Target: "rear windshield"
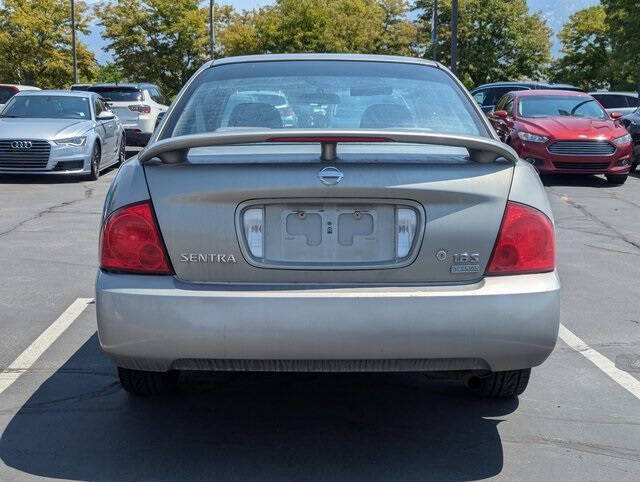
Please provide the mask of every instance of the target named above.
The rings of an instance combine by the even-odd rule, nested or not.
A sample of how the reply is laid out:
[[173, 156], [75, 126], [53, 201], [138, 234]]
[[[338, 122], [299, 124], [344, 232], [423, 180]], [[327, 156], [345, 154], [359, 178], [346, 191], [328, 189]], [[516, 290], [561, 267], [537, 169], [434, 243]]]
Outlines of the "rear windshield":
[[4, 104], [16, 93], [15, 89], [8, 87], [4, 87], [0, 86], [0, 104]]
[[89, 101], [89, 97], [56, 96], [34, 95], [22, 95], [13, 98], [3, 111], [0, 117], [17, 118], [45, 118], [68, 119], [83, 119], [87, 120], [91, 119]]
[[88, 86], [81, 89], [86, 91], [95, 92], [101, 95], [105, 100], [113, 102], [123, 102], [142, 101], [143, 99], [142, 91], [136, 88], [120, 87], [110, 87]]
[[564, 96], [528, 96], [519, 98], [518, 111], [519, 117], [535, 118], [542, 117], [563, 116], [582, 117], [596, 119], [607, 119], [608, 115], [596, 100], [590, 97]]
[[289, 128], [406, 129], [433, 132], [487, 136], [488, 134], [471, 102], [448, 74], [436, 68], [422, 65], [384, 62], [332, 61], [303, 61], [280, 61], [228, 64], [206, 70], [196, 78], [178, 104], [162, 134], [162, 138], [240, 128]]

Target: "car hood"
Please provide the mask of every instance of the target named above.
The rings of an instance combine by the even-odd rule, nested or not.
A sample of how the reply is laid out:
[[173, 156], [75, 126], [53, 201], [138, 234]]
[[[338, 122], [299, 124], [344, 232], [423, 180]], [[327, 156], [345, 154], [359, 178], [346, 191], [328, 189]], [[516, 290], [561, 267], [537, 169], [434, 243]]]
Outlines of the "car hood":
[[38, 119], [0, 118], [0, 138], [9, 139], [42, 139], [47, 140], [79, 136], [92, 128], [92, 121], [87, 120], [69, 119]]
[[609, 119], [604, 120], [592, 119], [577, 117], [560, 116], [531, 119], [520, 119], [520, 122], [530, 131], [555, 139], [564, 140], [587, 139], [606, 139], [611, 140], [626, 134], [626, 129], [617, 122]]

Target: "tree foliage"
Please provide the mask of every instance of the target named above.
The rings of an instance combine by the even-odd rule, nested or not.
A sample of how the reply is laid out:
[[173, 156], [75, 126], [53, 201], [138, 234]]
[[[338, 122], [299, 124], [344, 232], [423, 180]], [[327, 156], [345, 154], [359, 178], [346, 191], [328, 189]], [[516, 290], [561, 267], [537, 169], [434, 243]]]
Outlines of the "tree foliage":
[[553, 65], [551, 77], [551, 81], [571, 83], [588, 91], [616, 85], [619, 72], [615, 69], [611, 51], [611, 45], [605, 10], [600, 4], [577, 12], [572, 15], [557, 36], [561, 42], [561, 56]]
[[[500, 80], [539, 79], [546, 77], [548, 65], [551, 59], [551, 31], [540, 13], [530, 13], [526, 0], [459, 0], [458, 40], [459, 60], [458, 70], [460, 78], [469, 86]], [[446, 64], [450, 63], [450, 42], [451, 0], [439, 0], [438, 50], [440, 54], [438, 60]], [[419, 19], [423, 41], [427, 47], [424, 55], [430, 58], [433, 46], [430, 44], [431, 26], [434, 4], [433, 0], [417, 0], [415, 8], [420, 11]]]
[[606, 24], [609, 31], [614, 65], [619, 74], [615, 88], [623, 89], [635, 89], [640, 90], [640, 2], [636, 0], [600, 0], [606, 12]]
[[[30, 84], [45, 88], [69, 86], [73, 81], [73, 70], [71, 40], [71, 21], [70, 2], [66, 0], [3, 0], [0, 4], [0, 82]], [[77, 44], [78, 75], [81, 81], [89, 81], [94, 78], [96, 67], [94, 56], [80, 40]], [[75, 5], [76, 31], [87, 34], [91, 17], [85, 2], [78, 1]]]
[[205, 60], [208, 55], [208, 30], [206, 9], [201, 7], [198, 0], [118, 0], [103, 2], [97, 5], [95, 11], [100, 23], [104, 28], [104, 35], [108, 40], [107, 49], [113, 53], [115, 65], [129, 81], [151, 81], [156, 82], [169, 92], [175, 94]]

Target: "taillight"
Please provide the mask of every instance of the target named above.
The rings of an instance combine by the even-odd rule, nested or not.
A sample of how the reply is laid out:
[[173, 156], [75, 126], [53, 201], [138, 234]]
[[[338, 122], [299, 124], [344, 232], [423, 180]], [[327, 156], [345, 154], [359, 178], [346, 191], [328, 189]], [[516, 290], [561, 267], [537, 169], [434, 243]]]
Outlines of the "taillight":
[[523, 274], [547, 272], [555, 270], [555, 243], [553, 226], [550, 219], [542, 212], [534, 208], [516, 202], [508, 202], [506, 208], [501, 227], [486, 274], [493, 275]]
[[148, 114], [151, 113], [151, 107], [148, 105], [135, 104], [133, 105], [129, 105], [128, 107], [131, 111], [140, 113], [144, 114]]
[[114, 271], [136, 273], [166, 275], [172, 273], [169, 261], [155, 221], [150, 200], [126, 206], [112, 213], [104, 222], [101, 234], [101, 268]]

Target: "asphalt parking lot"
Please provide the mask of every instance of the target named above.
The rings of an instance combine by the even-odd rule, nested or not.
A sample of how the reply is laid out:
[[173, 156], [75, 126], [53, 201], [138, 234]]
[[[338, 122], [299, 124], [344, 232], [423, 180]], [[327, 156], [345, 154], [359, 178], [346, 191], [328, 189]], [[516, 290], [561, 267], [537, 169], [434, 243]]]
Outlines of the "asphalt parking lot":
[[[301, 480], [426, 480], [500, 478], [522, 480], [640, 480], [640, 175], [634, 174], [623, 187], [610, 187], [600, 176], [545, 178], [557, 223], [559, 271], [562, 279], [562, 337], [550, 359], [534, 371], [529, 388], [518, 400], [486, 401], [468, 395], [460, 385], [413, 375], [352, 375], [186, 374], [177, 393], [158, 399], [131, 398], [119, 386], [114, 365], [99, 350], [92, 299], [97, 259], [98, 227], [104, 196], [116, 172], [112, 170], [95, 182], [0, 177], [0, 480], [45, 478], [88, 480], [136, 479]], [[45, 331], [56, 322], [61, 336]]]

